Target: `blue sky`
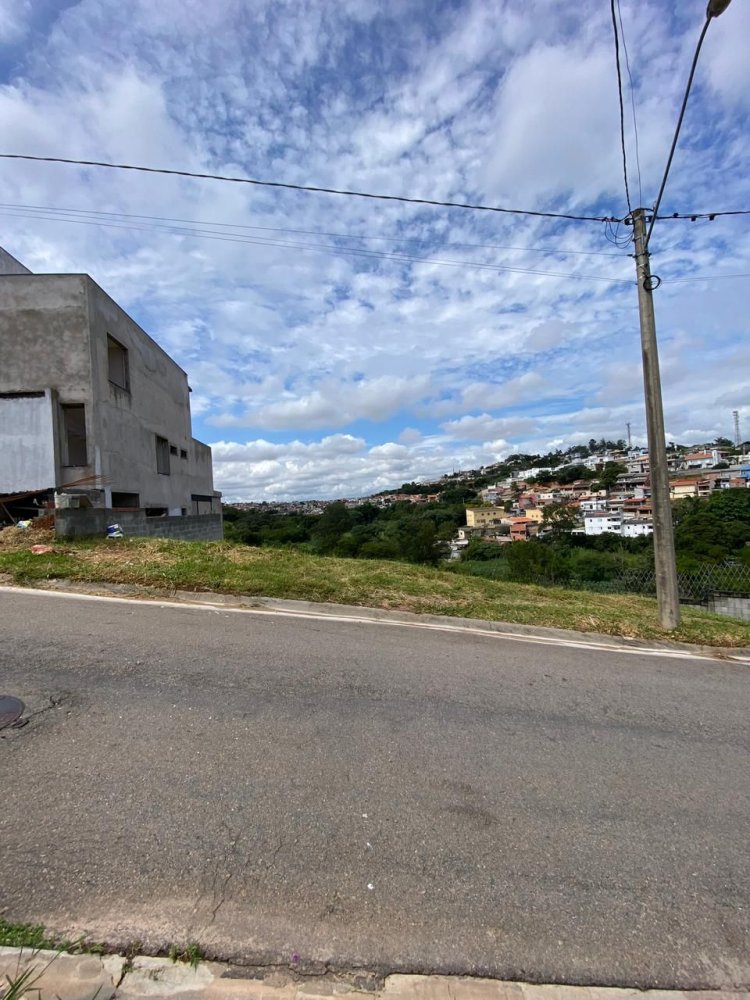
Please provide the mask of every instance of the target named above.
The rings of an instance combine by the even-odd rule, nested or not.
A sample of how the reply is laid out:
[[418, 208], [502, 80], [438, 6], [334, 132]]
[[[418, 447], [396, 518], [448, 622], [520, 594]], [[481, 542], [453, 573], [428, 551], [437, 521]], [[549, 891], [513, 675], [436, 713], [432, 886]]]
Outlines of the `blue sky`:
[[[195, 435], [213, 445], [216, 486], [230, 499], [352, 496], [398, 485], [403, 481], [497, 461], [512, 451], [544, 451], [603, 436], [621, 438], [630, 420], [636, 442], [645, 443], [636, 294], [629, 251], [607, 241], [604, 227], [58, 165], [0, 161], [2, 245], [35, 271], [88, 271], [190, 374]], [[131, 1], [0, 0], [0, 129], [3, 151], [124, 162], [420, 197], [586, 214], [625, 214], [609, 3], [548, 0], [437, 3], [415, 0]], [[737, 408], [750, 435], [750, 278], [720, 277], [750, 272], [749, 217], [708, 222], [663, 222], [652, 237], [653, 269], [664, 279], [656, 300], [667, 430], [672, 440], [691, 441], [732, 434], [732, 410]], [[682, 212], [749, 208], [750, 4], [737, 0], [709, 31], [663, 209]], [[655, 198], [705, 5], [704, 0], [621, 0], [636, 100], [643, 203]], [[632, 119], [627, 131], [633, 200], [639, 200]]]

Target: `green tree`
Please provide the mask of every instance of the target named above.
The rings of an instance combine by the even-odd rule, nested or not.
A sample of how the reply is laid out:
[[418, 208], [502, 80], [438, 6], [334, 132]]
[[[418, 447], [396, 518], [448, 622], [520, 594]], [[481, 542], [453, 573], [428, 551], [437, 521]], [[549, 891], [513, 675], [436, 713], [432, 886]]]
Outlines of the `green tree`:
[[570, 507], [566, 501], [561, 501], [548, 504], [544, 507], [542, 523], [549, 531], [551, 537], [556, 540], [570, 533], [577, 524], [577, 513]]
[[350, 530], [353, 524], [353, 519], [351, 513], [344, 502], [340, 501], [328, 505], [320, 516], [312, 532], [312, 540], [315, 550], [322, 554], [330, 554], [335, 550], [340, 538]]
[[619, 475], [626, 471], [625, 465], [619, 463], [608, 461], [603, 468], [598, 474], [598, 485], [600, 489], [611, 489], [616, 483]]
[[717, 491], [706, 500], [688, 499], [676, 504], [674, 510], [676, 548], [683, 561], [688, 557], [717, 562], [743, 553], [750, 538], [750, 490], [737, 488]]
[[406, 559], [411, 562], [427, 564], [436, 564], [443, 553], [444, 546], [438, 541], [434, 524], [430, 520], [426, 520], [417, 526], [416, 531], [407, 538], [403, 548], [403, 552]]
[[482, 562], [505, 558], [505, 550], [508, 546], [484, 541], [479, 538], [472, 538], [467, 546], [464, 550], [461, 556], [461, 561], [477, 561]]

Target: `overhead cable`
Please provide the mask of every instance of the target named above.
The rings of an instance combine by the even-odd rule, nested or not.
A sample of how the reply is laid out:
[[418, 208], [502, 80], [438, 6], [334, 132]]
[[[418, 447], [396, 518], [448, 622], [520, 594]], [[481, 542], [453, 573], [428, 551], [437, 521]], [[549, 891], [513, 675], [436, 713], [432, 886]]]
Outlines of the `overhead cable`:
[[643, 250], [647, 249], [665, 189], [678, 140], [687, 105], [701, 49], [710, 24], [714, 16], [711, 12], [710, 2], [705, 21], [696, 47], [675, 131], [669, 153], [666, 166], [652, 214], [651, 220], [644, 243]]
[[619, 36], [615, 4], [615, 0], [610, 0], [611, 16], [615, 48], [615, 57], [619, 106], [620, 128], [620, 138], [625, 191], [628, 213], [632, 215], [632, 207], [629, 188], [625, 134], [623, 90], [620, 57]]
[[460, 248], [483, 249], [548, 254], [563, 256], [571, 255], [613, 257], [621, 259], [621, 254], [604, 251], [569, 249], [546, 247], [512, 246], [484, 243], [469, 243], [449, 241], [441, 243], [438, 238], [419, 240], [405, 237], [344, 233], [283, 227], [255, 226], [237, 223], [227, 223], [211, 220], [199, 220], [102, 211], [93, 209], [80, 209], [12, 203], [0, 203], [0, 208], [37, 213], [42, 212], [52, 212], [58, 215], [87, 216], [122, 219], [145, 220], [152, 223], [188, 224], [192, 226], [210, 226], [222, 229], [302, 235], [351, 240], [388, 242], [433, 247], [437, 244], [444, 248]]
[[487, 270], [499, 273], [506, 272], [575, 279], [601, 280], [610, 282], [633, 284], [631, 279], [601, 275], [582, 274], [535, 269], [465, 260], [440, 259], [327, 244], [326, 245], [256, 238], [239, 234], [220, 234], [180, 227], [157, 227], [124, 223], [36, 214], [31, 216], [4, 210], [0, 214], [17, 218], [40, 218], [47, 221], [96, 226], [117, 229], [152, 232], [157, 228], [166, 234], [192, 237], [248, 245], [276, 247], [305, 250], [370, 259], [380, 259], [413, 264], [426, 264]]
[[643, 201], [639, 147], [639, 142], [635, 98], [635, 93], [623, 23], [620, 0], [616, 0], [618, 17], [620, 32], [620, 37], [622, 44], [629, 84], [634, 134], [635, 154], [639, 193], [639, 205], [643, 205]]
[[44, 162], [132, 171], [245, 184], [264, 187], [371, 199], [404, 203], [514, 215], [601, 223], [615, 218], [607, 216], [581, 215], [511, 208], [392, 195], [256, 179], [244, 177], [196, 172], [184, 170], [68, 158], [9, 153], [0, 153], [0, 158], [39, 162]]

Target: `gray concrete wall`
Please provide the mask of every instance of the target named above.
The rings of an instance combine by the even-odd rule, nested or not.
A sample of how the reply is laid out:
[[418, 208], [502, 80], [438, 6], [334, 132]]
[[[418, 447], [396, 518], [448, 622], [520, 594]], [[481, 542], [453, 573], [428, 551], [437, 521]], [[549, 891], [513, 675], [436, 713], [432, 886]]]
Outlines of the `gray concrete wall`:
[[[88, 308], [85, 275], [35, 275], [30, 274], [3, 274], [0, 278], [0, 392], [53, 391], [59, 404], [76, 403], [85, 405], [87, 440], [92, 441], [95, 430], [88, 328]], [[95, 473], [94, 465], [63, 467], [59, 436], [55, 433], [55, 477], [39, 489], [75, 481]], [[25, 489], [25, 475], [11, 481], [7, 453], [0, 453], [0, 465], [5, 467], [6, 492], [20, 492]], [[28, 461], [37, 466], [43, 458], [30, 455], [30, 441], [25, 439], [21, 429], [11, 427], [9, 433], [16, 438], [15, 447], [26, 453]], [[59, 412], [56, 404], [52, 415], [56, 432], [59, 421]], [[93, 456], [89, 448], [89, 463]]]
[[[21, 273], [3, 274], [0, 270], [0, 392], [55, 391], [60, 406], [71, 402], [85, 405], [88, 465], [75, 467], [62, 465], [65, 452], [57, 427], [62, 427], [61, 410], [54, 406], [55, 476], [42, 488], [69, 484], [91, 476], [102, 477], [111, 499], [111, 492], [137, 493], [139, 507], [165, 508], [171, 513], [198, 513], [192, 496], [213, 494], [211, 449], [192, 438], [187, 374], [87, 275], [37, 275]], [[126, 349], [130, 383], [126, 390], [109, 382], [107, 347], [108, 334]], [[169, 475], [157, 473], [156, 436], [166, 439], [177, 454], [171, 454]], [[28, 488], [23, 477], [19, 479], [10, 472], [18, 463], [5, 461], [0, 451], [0, 467], [5, 466], [5, 492], [20, 492]], [[14, 456], [28, 455], [29, 440], [14, 432]], [[31, 463], [38, 467], [42, 454]]]
[[0, 275], [11, 274], [31, 274], [32, 272], [14, 257], [0, 246]]
[[[192, 513], [192, 494], [206, 495], [214, 492], [210, 448], [192, 439], [189, 392], [186, 373], [92, 280], [88, 279], [87, 288], [90, 320], [93, 388], [97, 412], [97, 462], [112, 492], [138, 492], [141, 507], [165, 507], [175, 514], [183, 508]], [[108, 334], [128, 351], [129, 390], [111, 384], [108, 377], [107, 341]], [[156, 471], [156, 435], [167, 440], [178, 454], [170, 454], [169, 476]]]
[[59, 509], [55, 511], [56, 535], [62, 538], [105, 537], [107, 526], [118, 523], [126, 537], [160, 537], [196, 541], [214, 541], [223, 539], [223, 520], [221, 514], [154, 517], [147, 517], [143, 511], [119, 511], [101, 508], [79, 510], [73, 509]]
[[746, 596], [728, 595], [712, 595], [707, 602], [707, 609], [716, 613], [727, 616], [750, 622], [750, 597]]

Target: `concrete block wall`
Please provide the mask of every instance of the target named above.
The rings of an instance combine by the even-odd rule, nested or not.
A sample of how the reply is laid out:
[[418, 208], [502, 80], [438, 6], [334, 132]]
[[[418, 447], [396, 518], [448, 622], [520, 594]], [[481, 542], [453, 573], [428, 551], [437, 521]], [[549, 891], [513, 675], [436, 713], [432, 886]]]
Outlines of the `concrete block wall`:
[[149, 517], [142, 511], [115, 511], [104, 508], [78, 509], [60, 509], [55, 510], [55, 527], [57, 538], [105, 537], [107, 527], [114, 523], [119, 524], [125, 537], [160, 537], [194, 541], [215, 541], [223, 539], [223, 519], [221, 514], [212, 514], [177, 516]]
[[712, 611], [719, 614], [750, 622], [750, 596], [745, 595], [741, 596], [725, 594], [711, 596], [708, 600], [707, 605], [708, 610]]

